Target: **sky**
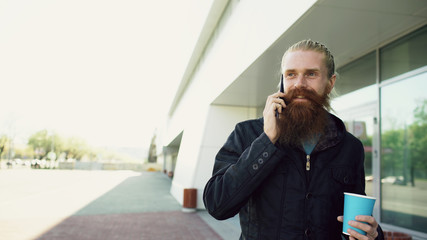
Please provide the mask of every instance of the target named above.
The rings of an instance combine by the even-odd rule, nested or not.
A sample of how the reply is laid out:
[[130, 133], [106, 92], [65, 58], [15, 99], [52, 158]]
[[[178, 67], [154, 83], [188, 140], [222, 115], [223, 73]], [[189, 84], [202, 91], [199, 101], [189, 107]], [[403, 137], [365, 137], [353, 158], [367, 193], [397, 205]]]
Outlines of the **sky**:
[[68, 1], [46, 0], [1, 0], [0, 8], [0, 135], [5, 134], [19, 142], [25, 142], [29, 135], [39, 130], [46, 129], [64, 136], [74, 136], [84, 138], [91, 145], [98, 146], [147, 148], [156, 128], [165, 118], [187, 62], [185, 57], [189, 50], [185, 35], [189, 0], [178, 1], [168, 0], [145, 1], [141, 0], [78, 0]]

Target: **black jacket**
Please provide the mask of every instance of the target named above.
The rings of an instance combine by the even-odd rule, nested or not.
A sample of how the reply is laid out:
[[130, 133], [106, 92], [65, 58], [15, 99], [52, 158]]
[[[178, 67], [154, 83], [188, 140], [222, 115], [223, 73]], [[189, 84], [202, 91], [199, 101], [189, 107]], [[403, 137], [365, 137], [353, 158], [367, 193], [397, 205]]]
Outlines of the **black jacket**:
[[[204, 203], [209, 213], [218, 220], [228, 219], [239, 213], [242, 231], [240, 239], [254, 240], [281, 239], [341, 239], [342, 225], [336, 218], [343, 213], [344, 192], [364, 194], [365, 185], [364, 170], [364, 153], [363, 146], [359, 140], [346, 131], [343, 122], [334, 116], [330, 115], [330, 123], [326, 132], [319, 141], [310, 157], [310, 170], [306, 171], [306, 162], [307, 156], [302, 148], [296, 148], [274, 145], [263, 131], [263, 119], [251, 120], [237, 124], [224, 146], [220, 150], [216, 157], [212, 178], [207, 182], [203, 195]], [[382, 232], [379, 227], [380, 237], [377, 239], [382, 239]]]

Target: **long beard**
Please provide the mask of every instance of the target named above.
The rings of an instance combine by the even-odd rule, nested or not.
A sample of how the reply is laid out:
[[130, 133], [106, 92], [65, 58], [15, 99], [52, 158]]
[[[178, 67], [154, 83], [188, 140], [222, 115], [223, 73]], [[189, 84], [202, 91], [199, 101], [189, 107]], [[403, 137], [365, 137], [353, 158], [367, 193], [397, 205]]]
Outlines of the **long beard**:
[[[330, 109], [330, 103], [328, 94], [324, 90], [325, 94], [323, 96], [319, 96], [316, 92], [305, 88], [291, 89], [286, 95], [285, 99], [288, 104], [284, 109], [280, 115], [279, 120], [280, 135], [279, 142], [282, 145], [298, 146], [303, 142], [311, 140], [316, 136], [323, 134], [328, 120], [328, 113], [326, 109]], [[294, 101], [298, 96], [302, 96], [309, 101], [297, 102], [299, 101]]]

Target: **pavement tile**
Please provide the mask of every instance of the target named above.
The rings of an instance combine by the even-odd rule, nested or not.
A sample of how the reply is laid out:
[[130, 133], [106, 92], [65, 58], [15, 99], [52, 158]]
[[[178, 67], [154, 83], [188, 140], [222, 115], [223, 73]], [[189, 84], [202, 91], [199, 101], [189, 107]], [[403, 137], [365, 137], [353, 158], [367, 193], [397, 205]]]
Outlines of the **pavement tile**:
[[151, 212], [123, 214], [91, 215], [74, 215], [65, 220], [46, 233], [36, 239], [51, 240], [52, 239], [80, 240], [129, 239], [145, 239], [149, 240], [154, 239], [197, 240], [205, 239], [206, 240], [221, 240], [222, 238], [215, 232], [195, 213], [184, 213], [180, 211], [174, 211], [170, 212]]
[[223, 238], [216, 232], [196, 213], [185, 213], [181, 211], [181, 205], [171, 196], [170, 192], [171, 180], [161, 173], [152, 173], [144, 172], [139, 175], [134, 175], [125, 179], [120, 183], [50, 229], [34, 239], [47, 240], [116, 240], [138, 239], [157, 240], [167, 239], [184, 240], [222, 240]]

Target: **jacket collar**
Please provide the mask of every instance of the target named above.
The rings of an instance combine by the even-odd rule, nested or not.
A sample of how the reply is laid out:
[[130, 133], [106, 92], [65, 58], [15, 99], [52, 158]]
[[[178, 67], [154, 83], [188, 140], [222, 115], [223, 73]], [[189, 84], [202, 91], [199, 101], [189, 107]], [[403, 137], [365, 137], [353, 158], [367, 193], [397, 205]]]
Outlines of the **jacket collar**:
[[329, 114], [329, 120], [325, 130], [325, 132], [321, 137], [313, 152], [323, 151], [324, 150], [331, 147], [335, 146], [344, 138], [346, 129], [344, 124], [339, 118], [332, 114]]
[[[318, 143], [312, 153], [322, 151], [328, 148], [335, 146], [344, 138], [346, 130], [344, 123], [339, 118], [334, 115], [329, 113], [329, 119], [326, 128], [325, 132], [320, 138]], [[264, 118], [259, 118], [259, 123], [263, 126], [264, 122]], [[302, 149], [302, 146], [299, 147]]]

